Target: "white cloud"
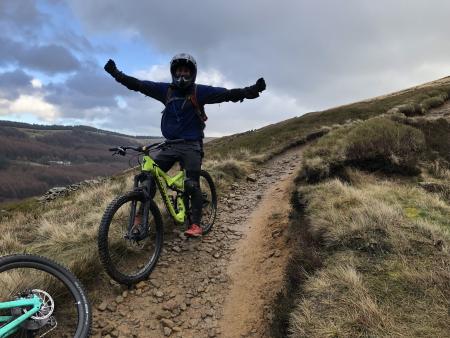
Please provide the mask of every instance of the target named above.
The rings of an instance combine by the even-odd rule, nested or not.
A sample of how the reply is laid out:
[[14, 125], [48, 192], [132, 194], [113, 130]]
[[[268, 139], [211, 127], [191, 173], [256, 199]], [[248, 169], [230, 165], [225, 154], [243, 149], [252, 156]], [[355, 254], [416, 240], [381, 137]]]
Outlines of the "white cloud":
[[281, 94], [268, 91], [262, 93], [259, 98], [251, 100], [245, 100], [241, 103], [226, 103], [211, 105], [207, 105], [205, 109], [208, 116], [207, 126], [205, 130], [206, 136], [222, 136], [245, 131], [252, 129], [257, 129], [272, 123], [274, 123], [306, 113], [308, 110], [300, 105], [295, 98]]
[[210, 69], [206, 71], [201, 70], [198, 72], [197, 81], [195, 82], [199, 83], [217, 87], [234, 88], [238, 86], [235, 84], [230, 80], [226, 79], [224, 74], [222, 74], [219, 70], [215, 69]]
[[[214, 86], [231, 88], [237, 86], [231, 81], [226, 79], [224, 74], [218, 70], [213, 68], [205, 70], [199, 68], [196, 81], [198, 83]], [[153, 65], [147, 69], [142, 69], [134, 72], [132, 75], [140, 79], [144, 80], [148, 80], [156, 82], [171, 82], [170, 70], [168, 65]]]
[[42, 88], [43, 84], [42, 83], [39, 79], [35, 78], [34, 78], [30, 81], [33, 88]]
[[3, 99], [0, 100], [0, 106], [4, 108], [1, 112], [1, 115], [13, 115], [18, 117], [31, 114], [37, 116], [41, 120], [45, 122], [54, 122], [60, 114], [57, 107], [47, 102], [41, 97], [37, 96], [25, 95], [20, 95], [16, 100], [12, 101], [7, 100]]
[[148, 80], [156, 82], [166, 82], [171, 81], [170, 72], [169, 67], [166, 65], [152, 65], [149, 69], [145, 69], [139, 70], [133, 73], [132, 76], [134, 76], [142, 80]]

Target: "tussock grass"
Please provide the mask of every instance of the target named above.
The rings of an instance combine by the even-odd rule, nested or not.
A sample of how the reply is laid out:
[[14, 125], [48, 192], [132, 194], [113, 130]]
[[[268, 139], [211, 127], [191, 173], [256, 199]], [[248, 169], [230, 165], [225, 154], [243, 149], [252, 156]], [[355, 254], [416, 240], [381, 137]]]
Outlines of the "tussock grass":
[[394, 107], [389, 110], [389, 113], [399, 112], [409, 117], [414, 116], [427, 114], [430, 109], [440, 107], [449, 99], [450, 87], [446, 85], [439, 87], [438, 85], [435, 89], [429, 89], [421, 92], [414, 96], [410, 98], [404, 103]]
[[227, 180], [231, 182], [237, 179], [241, 179], [252, 170], [252, 166], [249, 162], [236, 159], [232, 158], [228, 158], [221, 161], [213, 160], [206, 162], [204, 167], [211, 172], [215, 176]]
[[381, 170], [385, 172], [396, 172], [406, 174], [417, 174], [419, 159], [425, 148], [425, 139], [422, 132], [412, 127], [401, 124], [385, 117], [377, 117], [364, 121], [355, 121], [348, 125], [337, 128], [319, 140], [305, 152], [304, 161], [301, 177], [308, 182], [316, 182], [332, 175], [348, 164], [371, 170]]
[[399, 113], [403, 114], [406, 116], [411, 116], [422, 115], [425, 113], [421, 105], [417, 103], [413, 104], [407, 104], [401, 105], [397, 107]]
[[450, 166], [449, 164], [442, 161], [437, 160], [430, 162], [427, 168], [429, 173], [434, 177], [440, 179], [446, 180], [450, 182]]
[[435, 160], [441, 158], [450, 163], [450, 121], [444, 118], [440, 118], [432, 120], [424, 118], [418, 118], [414, 119], [409, 119], [404, 122], [419, 130], [424, 134], [426, 142], [426, 155], [429, 160]]
[[82, 189], [65, 198], [60, 198], [42, 206], [38, 215], [33, 210], [14, 213], [7, 217], [3, 218], [0, 228], [4, 235], [0, 239], [0, 255], [27, 251], [25, 252], [40, 254], [57, 260], [68, 267], [82, 279], [87, 282], [97, 276], [99, 271], [102, 271], [98, 257], [96, 240], [99, 223], [105, 209], [116, 194], [125, 190], [130, 180], [125, 178], [108, 181], [102, 184]]
[[325, 309], [332, 307], [336, 319], [330, 321], [330, 318], [321, 315], [313, 301], [305, 301], [292, 313], [293, 323], [292, 332], [294, 337], [336, 337], [369, 336], [374, 333], [378, 336], [397, 335], [401, 333], [395, 328], [390, 318], [370, 295], [361, 275], [353, 265], [341, 263], [328, 269], [320, 271], [314, 279], [314, 284], [308, 283], [304, 290], [312, 297], [327, 297], [327, 303]]
[[312, 186], [300, 187], [297, 194], [306, 202], [305, 214], [309, 223], [309, 230], [321, 252], [323, 267], [308, 277], [297, 297], [295, 310], [291, 314], [290, 337], [337, 337], [446, 336], [450, 333], [448, 321], [448, 302], [450, 295], [450, 206], [437, 196], [414, 186], [372, 177], [367, 184], [360, 178], [369, 175], [352, 170], [349, 174], [353, 182], [359, 182], [356, 186], [347, 184], [335, 179]]

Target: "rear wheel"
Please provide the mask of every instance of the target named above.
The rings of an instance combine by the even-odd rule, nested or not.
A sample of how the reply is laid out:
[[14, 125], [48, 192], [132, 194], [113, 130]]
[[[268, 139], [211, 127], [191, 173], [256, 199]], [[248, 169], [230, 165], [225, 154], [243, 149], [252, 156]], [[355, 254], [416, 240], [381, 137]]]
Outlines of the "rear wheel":
[[202, 202], [203, 200], [202, 211], [201, 226], [203, 230], [203, 234], [207, 234], [211, 230], [216, 218], [217, 206], [217, 198], [216, 189], [212, 178], [208, 172], [201, 170], [200, 177], [200, 187], [202, 194]]
[[[45, 335], [45, 337], [88, 337], [90, 332], [92, 318], [91, 309], [85, 291], [76, 277], [64, 267], [44, 257], [23, 254], [0, 257], [0, 302], [11, 301], [36, 296], [40, 298], [43, 304], [37, 313], [21, 324], [15, 333], [7, 337], [39, 337]], [[0, 310], [0, 316], [8, 316], [19, 317], [28, 311], [22, 306], [8, 309]], [[0, 328], [4, 328], [7, 324], [3, 323]]]
[[[104, 214], [99, 228], [98, 241], [98, 245], [100, 258], [106, 271], [111, 278], [121, 284], [131, 285], [148, 278], [155, 266], [161, 253], [163, 242], [163, 231], [162, 220], [160, 212], [153, 200], [146, 200], [143, 192], [133, 191], [114, 199], [107, 208]], [[142, 224], [135, 229], [138, 234], [130, 237], [128, 233], [128, 224], [134, 220], [129, 221], [137, 212], [137, 210], [144, 210], [148, 208], [148, 220], [147, 224]]]

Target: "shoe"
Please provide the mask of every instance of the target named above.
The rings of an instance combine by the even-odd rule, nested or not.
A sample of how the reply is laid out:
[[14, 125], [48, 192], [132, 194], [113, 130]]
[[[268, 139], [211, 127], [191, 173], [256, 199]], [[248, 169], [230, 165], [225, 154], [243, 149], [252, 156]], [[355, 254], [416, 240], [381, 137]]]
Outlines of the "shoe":
[[133, 226], [131, 232], [133, 236], [138, 236], [141, 234], [142, 222], [142, 215], [137, 214], [134, 219]]
[[185, 235], [188, 236], [193, 237], [197, 237], [202, 236], [203, 230], [201, 227], [196, 224], [192, 224], [189, 228], [189, 229], [185, 231]]
[[142, 221], [142, 215], [136, 214], [138, 215], [135, 215], [134, 221], [133, 225], [136, 226], [141, 225]]

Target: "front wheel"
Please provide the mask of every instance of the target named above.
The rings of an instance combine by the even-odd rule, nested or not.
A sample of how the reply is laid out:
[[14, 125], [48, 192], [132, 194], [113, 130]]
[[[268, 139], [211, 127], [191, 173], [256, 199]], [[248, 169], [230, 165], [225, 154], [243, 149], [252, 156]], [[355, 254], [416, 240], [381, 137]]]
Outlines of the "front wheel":
[[[106, 271], [111, 278], [119, 283], [127, 285], [131, 285], [148, 278], [155, 266], [161, 253], [163, 242], [163, 230], [161, 214], [157, 206], [153, 200], [147, 200], [142, 191], [132, 191], [113, 200], [107, 208], [102, 218], [98, 235], [98, 248], [101, 261]], [[133, 224], [136, 215], [148, 212], [148, 219], [147, 224], [141, 224], [133, 228], [132, 233], [129, 229], [129, 224]]]
[[204, 170], [201, 170], [200, 175], [200, 187], [202, 195], [202, 200], [203, 202], [202, 207], [202, 211], [201, 226], [203, 230], [203, 234], [210, 232], [215, 221], [217, 209], [217, 195], [215, 186], [212, 178], [208, 172]]
[[[84, 290], [77, 278], [69, 271], [60, 265], [44, 257], [26, 254], [19, 254], [0, 257], [0, 303], [20, 300], [36, 296], [40, 298], [42, 302], [41, 308], [32, 316], [11, 331], [7, 332], [5, 336], [10, 337], [67, 337], [85, 338], [89, 336], [92, 320], [92, 315], [90, 306]], [[0, 310], [0, 318], [4, 317], [17, 318], [27, 312], [27, 308], [16, 306], [16, 307]], [[0, 331], [6, 327], [8, 322], [0, 322]]]

